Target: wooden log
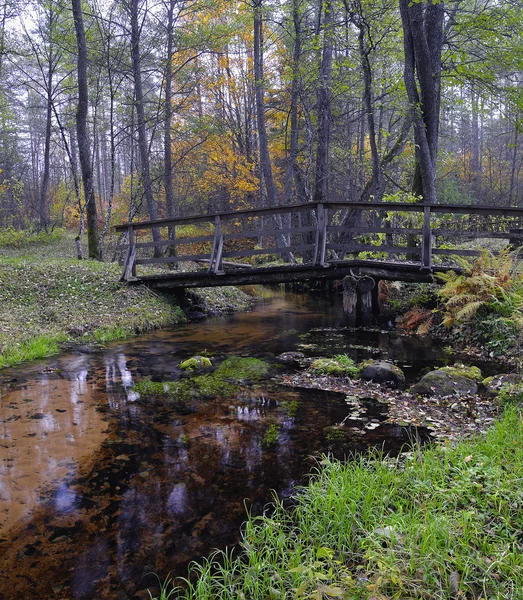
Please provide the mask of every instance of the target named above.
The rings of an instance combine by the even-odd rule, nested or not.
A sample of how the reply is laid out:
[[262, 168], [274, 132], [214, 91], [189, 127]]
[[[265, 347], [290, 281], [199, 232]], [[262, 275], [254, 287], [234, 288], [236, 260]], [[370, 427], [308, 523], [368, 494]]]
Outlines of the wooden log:
[[356, 327], [357, 307], [358, 294], [357, 285], [357, 279], [352, 276], [348, 276], [343, 279], [343, 309], [346, 323], [350, 327]]
[[368, 327], [372, 324], [374, 315], [373, 312], [373, 291], [372, 290], [368, 291], [359, 293], [359, 320], [360, 324], [364, 327]]
[[371, 325], [374, 317], [373, 308], [373, 291], [376, 287], [375, 280], [369, 276], [364, 276], [357, 280], [359, 312], [359, 324], [365, 327]]

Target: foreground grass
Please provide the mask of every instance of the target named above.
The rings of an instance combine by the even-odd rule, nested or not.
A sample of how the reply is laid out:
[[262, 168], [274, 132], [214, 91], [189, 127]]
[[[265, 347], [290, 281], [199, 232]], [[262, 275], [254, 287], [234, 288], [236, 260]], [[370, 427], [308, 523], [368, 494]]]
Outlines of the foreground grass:
[[309, 485], [298, 493], [293, 509], [286, 510], [278, 503], [273, 511], [260, 518], [248, 518], [239, 556], [218, 552], [201, 565], [194, 564], [184, 589], [173, 590], [165, 584], [160, 598], [209, 599], [343, 598], [356, 600], [415, 599], [523, 599], [523, 422], [519, 410], [508, 408], [502, 420], [485, 437], [465, 441], [455, 446], [430, 447], [393, 459], [376, 456], [358, 459], [345, 464], [327, 458], [320, 463]]
[[129, 287], [118, 283], [120, 269], [118, 265], [91, 261], [79, 261], [72, 259], [54, 259], [43, 262], [24, 258], [0, 259], [0, 368], [28, 360], [44, 357], [58, 352], [64, 342], [88, 343], [93, 341], [102, 343], [124, 338], [137, 333], [183, 321], [184, 317], [179, 307], [166, 296], [161, 296], [152, 293], [144, 287]]

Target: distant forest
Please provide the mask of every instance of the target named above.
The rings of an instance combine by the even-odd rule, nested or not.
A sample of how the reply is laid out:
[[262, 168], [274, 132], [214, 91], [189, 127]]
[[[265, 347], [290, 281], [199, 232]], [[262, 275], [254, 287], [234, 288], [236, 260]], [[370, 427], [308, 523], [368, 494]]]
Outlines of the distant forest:
[[98, 239], [116, 222], [305, 202], [392, 200], [523, 206], [523, 149], [520, 140], [523, 123], [523, 4], [518, 0], [461, 0], [428, 2], [404, 0], [58, 0], [2, 0], [0, 22], [0, 227], [48, 229], [58, 226], [94, 232], [89, 254], [96, 256]]

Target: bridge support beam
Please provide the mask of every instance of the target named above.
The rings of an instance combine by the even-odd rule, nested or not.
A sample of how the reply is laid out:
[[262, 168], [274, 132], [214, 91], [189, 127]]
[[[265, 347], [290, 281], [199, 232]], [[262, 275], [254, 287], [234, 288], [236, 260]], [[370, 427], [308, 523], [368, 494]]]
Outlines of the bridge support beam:
[[360, 326], [370, 326], [375, 315], [379, 312], [377, 288], [376, 282], [372, 277], [368, 276], [357, 277], [353, 276], [348, 276], [343, 279], [343, 308], [347, 325], [351, 327]]

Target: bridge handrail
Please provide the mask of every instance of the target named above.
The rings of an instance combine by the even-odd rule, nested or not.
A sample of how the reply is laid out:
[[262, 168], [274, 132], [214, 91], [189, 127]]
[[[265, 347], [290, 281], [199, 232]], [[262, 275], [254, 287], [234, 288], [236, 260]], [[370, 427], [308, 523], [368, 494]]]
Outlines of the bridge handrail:
[[[381, 210], [395, 212], [424, 212], [426, 208], [432, 213], [443, 213], [481, 215], [519, 216], [523, 217], [523, 208], [515, 207], [483, 206], [471, 205], [414, 203], [398, 202], [326, 202], [321, 205], [327, 209]], [[286, 213], [301, 210], [318, 208], [319, 203], [302, 203], [255, 209], [248, 209], [210, 213], [206, 215], [192, 215], [181, 217], [160, 219], [152, 221], [137, 221], [113, 226], [116, 232], [125, 232], [131, 227], [135, 229], [142, 229], [199, 223], [213, 220], [217, 217], [224, 218], [234, 218], [240, 216], [251, 216], [251, 217]]]
[[[454, 214], [484, 216], [523, 217], [523, 208], [511, 207], [393, 202], [328, 202], [323, 203], [303, 203], [256, 209], [250, 209], [128, 223], [115, 226], [115, 231], [128, 233], [127, 254], [124, 261], [122, 279], [127, 280], [136, 278], [136, 265], [141, 265], [187, 261], [207, 261], [209, 265], [208, 273], [218, 274], [223, 272], [224, 258], [244, 257], [265, 254], [279, 254], [290, 258], [294, 263], [294, 253], [302, 253], [303, 257], [308, 256], [307, 262], [320, 266], [327, 266], [347, 254], [370, 251], [386, 252], [390, 255], [405, 254], [408, 260], [419, 262], [422, 271], [432, 271], [432, 256], [441, 254], [471, 256], [479, 254], [478, 250], [433, 248], [434, 236], [446, 236], [485, 237], [523, 240], [521, 228], [500, 232], [482, 232], [479, 228], [473, 232], [451, 227], [434, 229], [431, 224], [431, 214]], [[272, 229], [262, 225], [259, 231], [226, 232], [221, 228], [224, 222], [241, 218], [274, 217], [289, 213], [296, 214], [302, 211], [314, 211], [314, 223], [293, 227], [276, 218]], [[386, 223], [358, 225], [357, 221], [347, 221], [347, 216], [363, 211], [374, 211], [378, 214], [410, 212], [423, 213], [423, 223], [417, 227], [392, 227]], [[399, 246], [388, 240], [384, 244], [375, 246], [364, 241], [358, 243], [352, 235], [370, 233], [421, 235], [421, 246], [408, 242], [406, 246]], [[274, 237], [276, 247], [227, 250], [223, 244], [232, 239], [265, 237]], [[209, 235], [175, 239], [174, 227], [205, 222], [214, 222], [214, 234]], [[212, 242], [212, 251], [202, 253], [176, 256], [176, 246], [199, 241]], [[169, 227], [169, 239], [146, 242], [137, 242], [135, 231]], [[315, 238], [292, 245], [284, 236], [305, 233]], [[137, 249], [154, 248], [155, 258], [137, 258]], [[341, 222], [329, 224], [329, 215], [341, 210], [347, 211]], [[161, 247], [170, 246], [173, 252], [162, 256]], [[229, 263], [230, 267], [248, 266]], [[327, 257], [330, 250], [331, 260]]]

